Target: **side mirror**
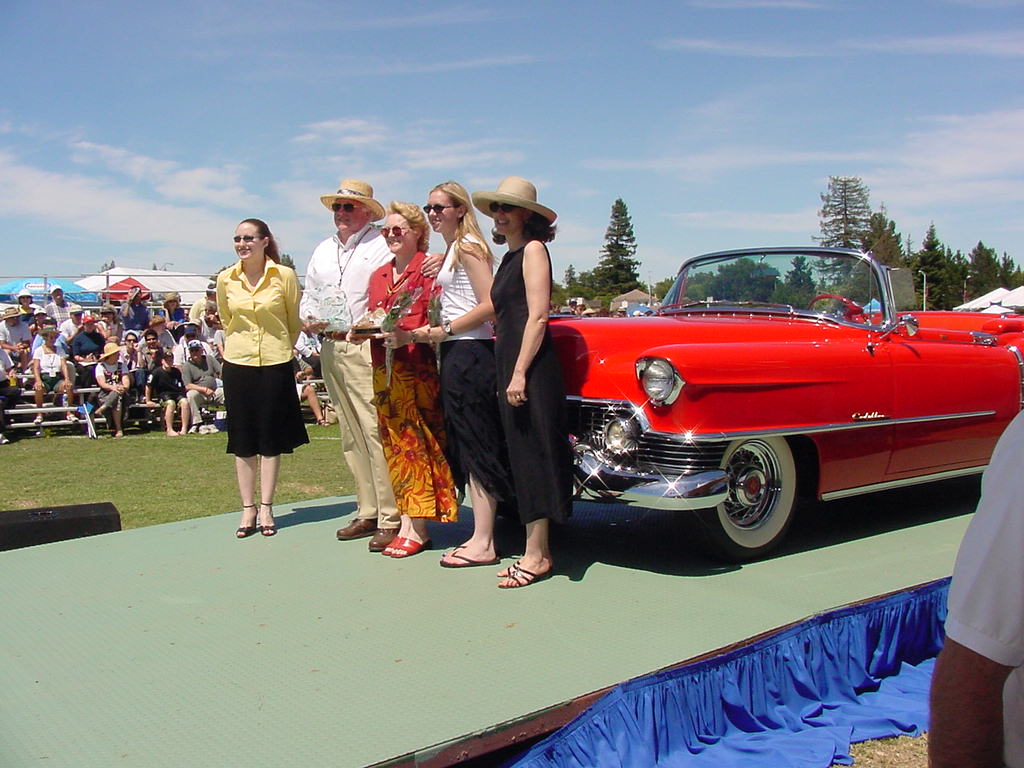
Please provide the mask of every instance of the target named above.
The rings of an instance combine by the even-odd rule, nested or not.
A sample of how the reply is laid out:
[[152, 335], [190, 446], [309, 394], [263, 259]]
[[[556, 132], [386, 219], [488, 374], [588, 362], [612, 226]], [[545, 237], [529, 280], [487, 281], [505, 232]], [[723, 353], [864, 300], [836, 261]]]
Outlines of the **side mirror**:
[[919, 322], [915, 315], [909, 314], [899, 316], [897, 327], [903, 331], [908, 337], [912, 337], [916, 336], [919, 330]]

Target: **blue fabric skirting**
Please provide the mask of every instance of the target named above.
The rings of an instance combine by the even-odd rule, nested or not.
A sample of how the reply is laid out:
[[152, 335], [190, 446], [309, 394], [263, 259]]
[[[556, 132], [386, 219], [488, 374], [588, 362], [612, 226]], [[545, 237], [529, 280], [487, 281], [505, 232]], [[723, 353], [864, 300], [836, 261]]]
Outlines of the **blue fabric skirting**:
[[752, 644], [703, 661], [632, 680], [617, 687], [580, 716], [508, 764], [520, 768], [647, 768], [651, 766], [741, 767], [786, 765], [798, 768], [824, 768], [835, 762], [850, 764], [849, 744], [865, 740], [900, 735], [918, 735], [928, 727], [928, 692], [934, 660], [942, 646], [949, 578], [914, 589], [816, 616]]

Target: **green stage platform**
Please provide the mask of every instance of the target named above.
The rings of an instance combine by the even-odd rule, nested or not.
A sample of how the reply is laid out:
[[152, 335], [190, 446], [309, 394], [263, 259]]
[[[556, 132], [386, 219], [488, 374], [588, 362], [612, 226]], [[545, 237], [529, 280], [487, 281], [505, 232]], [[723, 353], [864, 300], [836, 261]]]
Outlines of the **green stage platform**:
[[[366, 552], [365, 541], [337, 543], [333, 532], [354, 507], [349, 497], [279, 506], [277, 537], [233, 540], [237, 512], [0, 553], [0, 767], [364, 766], [382, 763], [440, 764], [446, 755], [477, 752], [488, 734], [627, 679], [699, 656], [816, 613], [948, 575], [977, 496], [977, 479], [811, 507], [784, 553], [741, 567], [716, 564], [694, 542], [696, 529], [669, 514], [578, 503], [574, 518], [554, 539], [558, 576], [530, 588], [500, 592], [492, 568], [441, 569], [436, 551], [399, 561]], [[468, 512], [460, 524], [432, 528], [437, 548], [457, 543], [470, 527]], [[522, 542], [517, 526], [501, 521], [500, 545], [511, 554]]]

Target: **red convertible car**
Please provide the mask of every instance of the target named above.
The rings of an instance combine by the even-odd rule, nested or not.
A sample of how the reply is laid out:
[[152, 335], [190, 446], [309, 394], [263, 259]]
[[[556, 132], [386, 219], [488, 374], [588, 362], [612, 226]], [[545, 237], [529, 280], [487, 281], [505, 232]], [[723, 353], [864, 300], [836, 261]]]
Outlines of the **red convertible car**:
[[868, 254], [847, 250], [801, 247], [737, 250], [699, 256], [685, 263], [656, 316], [633, 318], [553, 319], [551, 330], [564, 367], [579, 494], [652, 508], [693, 511], [703, 520], [718, 551], [732, 561], [764, 555], [783, 540], [801, 496], [826, 500], [982, 472], [1003, 429], [1022, 407], [1024, 318], [953, 312], [905, 312], [915, 301], [910, 272], [881, 265]]

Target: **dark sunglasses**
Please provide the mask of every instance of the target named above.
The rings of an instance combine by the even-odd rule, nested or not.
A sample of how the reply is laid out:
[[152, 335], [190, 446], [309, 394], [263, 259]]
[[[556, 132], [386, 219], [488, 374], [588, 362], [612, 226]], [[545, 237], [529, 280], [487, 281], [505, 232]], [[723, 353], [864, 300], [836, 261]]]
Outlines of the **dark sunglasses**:
[[238, 236], [237, 235], [233, 237], [233, 242], [236, 243], [244, 242], [247, 243], [252, 243], [254, 240], [259, 239], [257, 236], [248, 235]]
[[459, 206], [453, 205], [445, 205], [435, 204], [431, 205], [429, 204], [423, 206], [424, 212], [428, 214], [431, 212], [433, 212], [437, 214], [441, 214], [445, 209], [450, 208], [455, 208]]
[[520, 207], [519, 206], [503, 203], [491, 202], [488, 209], [493, 213], [500, 211], [504, 213], [508, 213]]
[[350, 202], [342, 203], [336, 202], [331, 205], [333, 211], [336, 212], [342, 210], [345, 212], [352, 212], [356, 209], [356, 205]]
[[386, 237], [391, 236], [398, 237], [402, 237], [405, 232], [412, 231], [411, 228], [406, 229], [396, 226], [390, 228], [386, 227], [381, 229], [381, 233]]

